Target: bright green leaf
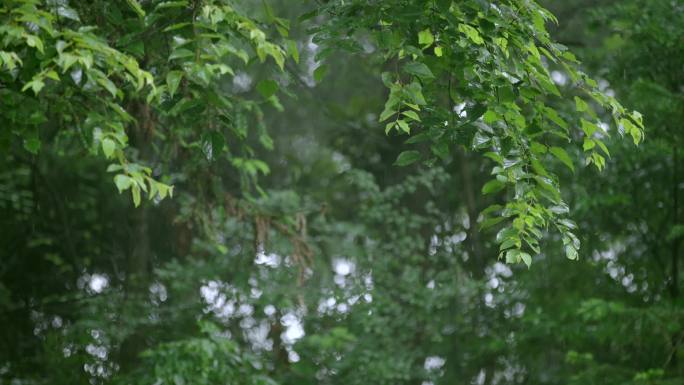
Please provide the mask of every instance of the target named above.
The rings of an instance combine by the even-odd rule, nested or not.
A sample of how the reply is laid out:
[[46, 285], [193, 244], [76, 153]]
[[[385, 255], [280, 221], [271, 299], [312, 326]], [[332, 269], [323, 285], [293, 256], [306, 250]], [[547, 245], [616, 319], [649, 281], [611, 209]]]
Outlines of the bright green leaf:
[[549, 150], [552, 154], [570, 169], [570, 170], [574, 172], [574, 166], [572, 160], [564, 149], [560, 147], [554, 146], [549, 149]]
[[433, 44], [434, 40], [434, 37], [432, 33], [429, 29], [425, 29], [425, 30], [419, 32], [418, 36], [419, 44], [420, 45], [424, 47], [422, 48], [426, 48]]
[[279, 87], [278, 83], [276, 81], [269, 79], [265, 79], [267, 80], [262, 80], [258, 83], [256, 88], [263, 98], [268, 99], [278, 91]]
[[102, 146], [103, 152], [106, 158], [111, 158], [113, 155], [116, 148], [116, 144], [115, 143], [112, 139], [108, 138], [104, 138], [102, 141]]

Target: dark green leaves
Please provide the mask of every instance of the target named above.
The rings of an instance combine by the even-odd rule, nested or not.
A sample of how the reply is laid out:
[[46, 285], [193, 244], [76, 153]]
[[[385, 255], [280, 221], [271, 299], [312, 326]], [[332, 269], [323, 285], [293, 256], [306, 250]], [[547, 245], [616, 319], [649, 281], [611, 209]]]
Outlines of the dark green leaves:
[[572, 159], [570, 157], [564, 149], [560, 147], [554, 146], [550, 148], [549, 147], [549, 152], [552, 154], [572, 171], [574, 172], [574, 167]]
[[414, 163], [419, 160], [421, 156], [419, 152], [414, 150], [408, 150], [410, 151], [405, 151], [399, 154], [394, 164], [398, 166], [407, 166]]
[[141, 18], [145, 17], [145, 13], [141, 6], [137, 0], [127, 0], [128, 3], [132, 10]]
[[[419, 134], [421, 139], [407, 143], [431, 141], [428, 148], [435, 157], [425, 162], [450, 161], [449, 152], [455, 142], [485, 153], [498, 164], [491, 170], [496, 178], [483, 186], [483, 194], [492, 194], [510, 186], [503, 222], [485, 217], [486, 224], [504, 222], [518, 240], [515, 252], [506, 259], [530, 264], [532, 254], [540, 251], [539, 242], [549, 225], [565, 219], [563, 215], [549, 209], [562, 204], [558, 180], [547, 164], [552, 156], [574, 172], [574, 160], [567, 148], [554, 143], [560, 138], [570, 142], [575, 136], [568, 121], [575, 122], [588, 116], [597, 121], [593, 108], [581, 98], [575, 98], [575, 116], [560, 115], [558, 103], [567, 103], [550, 72], [549, 63], [563, 68], [563, 74], [591, 97], [592, 103], [604, 108], [636, 141], [640, 140], [641, 126], [636, 115], [625, 110], [616, 100], [599, 89], [597, 83], [578, 70], [576, 60], [564, 47], [553, 42], [546, 29], [546, 22], [555, 18], [536, 4], [516, 0], [511, 3], [497, 3], [495, 12], [488, 1], [461, 2], [443, 1], [432, 3], [409, 1], [396, 11], [369, 3], [361, 15], [356, 6], [340, 1], [330, 2], [330, 28], [323, 27], [322, 38], [343, 32], [345, 37], [354, 36], [356, 27], [371, 25], [391, 26], [391, 33], [379, 33], [374, 43], [394, 72], [384, 72], [381, 79], [390, 92], [379, 120], [385, 123], [385, 133]], [[595, 149], [607, 152], [599, 138], [591, 136], [598, 130], [586, 130], [582, 143], [587, 152], [585, 159], [602, 169], [606, 160]], [[409, 164], [418, 160], [418, 152], [404, 152], [394, 164]], [[341, 12], [361, 18], [359, 23], [335, 19]], [[388, 18], [378, 21], [367, 15], [386, 14]], [[401, 72], [396, 74], [397, 63], [402, 63]], [[583, 130], [593, 127], [582, 123]], [[451, 99], [445, 104], [445, 93]]]
[[210, 134], [212, 149], [212, 158], [217, 159], [223, 153], [225, 145], [225, 139], [222, 133], [214, 131]]
[[410, 74], [418, 77], [425, 80], [433, 79], [434, 75], [428, 67], [424, 63], [416, 62], [410, 62], [403, 66], [404, 71]]
[[38, 137], [34, 136], [30, 136], [26, 138], [25, 138], [23, 142], [23, 145], [26, 150], [33, 154], [37, 154], [40, 149], [41, 145], [41, 143]]
[[178, 87], [183, 76], [183, 73], [180, 71], [169, 71], [167, 74], [166, 78], [166, 82], [168, 89], [170, 95], [173, 96], [178, 88]]
[[492, 194], [500, 191], [505, 188], [505, 184], [502, 182], [496, 179], [495, 179], [486, 183], [482, 188], [482, 193], [485, 194]]
[[313, 73], [314, 79], [317, 83], [320, 83], [327, 72], [328, 70], [328, 66], [324, 64], [316, 68]]
[[[537, 252], [543, 229], [566, 218], [550, 208], [562, 205], [558, 179], [548, 165], [553, 157], [574, 171], [577, 152], [557, 142], [580, 137], [585, 163], [593, 163], [602, 170], [609, 149], [603, 142], [603, 124], [597, 119], [599, 108], [611, 114], [614, 122], [638, 144], [643, 136], [641, 115], [628, 111], [577, 68], [574, 57], [551, 39], [544, 25], [554, 18], [536, 3], [515, 0], [492, 7], [488, 1], [457, 2], [408, 0], [398, 8], [375, 2], [364, 4], [334, 0], [318, 4], [311, 15], [326, 15], [314, 29], [314, 41], [322, 47], [317, 62], [330, 53], [347, 48], [358, 53], [365, 49], [374, 69], [384, 68], [381, 78], [389, 93], [379, 119], [387, 135], [422, 135], [405, 143], [420, 144], [427, 165], [453, 161], [457, 143], [484, 153], [495, 162], [491, 171], [494, 178], [483, 186], [482, 194], [494, 194], [508, 187], [505, 206], [501, 211], [504, 228], [513, 229], [520, 253]], [[68, 126], [76, 125], [84, 143], [97, 143], [106, 158], [116, 160], [122, 168], [116, 172], [135, 181], [128, 187], [137, 206], [145, 193], [151, 197], [161, 190], [149, 169], [127, 159], [128, 133], [137, 131], [136, 137], [153, 138], [151, 147], [167, 155], [187, 146], [205, 161], [226, 160], [240, 175], [241, 184], [257, 190], [256, 176], [269, 170], [267, 163], [257, 158], [253, 144], [267, 148], [274, 146], [265, 129], [264, 105], [284, 109], [276, 96], [281, 86], [272, 78], [259, 78], [255, 73], [271, 73], [272, 69], [252, 72], [248, 66], [261, 65], [282, 71], [288, 57], [299, 63], [301, 36], [290, 36], [290, 21], [279, 17], [270, 2], [264, 2], [262, 19], [257, 21], [222, 2], [208, 2], [195, 9], [188, 0], [151, 3], [131, 0], [108, 7], [109, 13], [98, 19], [77, 14], [89, 11], [74, 4], [61, 10], [42, 9], [43, 3], [30, 1], [5, 14], [4, 39], [0, 45], [0, 66], [10, 72], [21, 68], [20, 84], [10, 84], [10, 89], [24, 89], [23, 97], [38, 100], [78, 94], [92, 102], [87, 109], [78, 107], [62, 114]], [[575, 109], [568, 108], [550, 72], [549, 62], [560, 69], [583, 95], [574, 99]], [[16, 128], [27, 150], [36, 152], [40, 146], [39, 135], [29, 136], [30, 119], [24, 119], [26, 126]], [[394, 163], [401, 167], [421, 160], [420, 151], [413, 149], [401, 153]], [[98, 29], [81, 28], [80, 20], [115, 20], [118, 30], [104, 24]], [[259, 101], [249, 100], [253, 95], [225, 92], [229, 75], [241, 93], [254, 85]], [[319, 84], [326, 75], [332, 62], [315, 67], [312, 78]], [[510, 258], [528, 262], [523, 253]], [[240, 83], [243, 72], [249, 81]], [[581, 128], [580, 136], [570, 131]]]

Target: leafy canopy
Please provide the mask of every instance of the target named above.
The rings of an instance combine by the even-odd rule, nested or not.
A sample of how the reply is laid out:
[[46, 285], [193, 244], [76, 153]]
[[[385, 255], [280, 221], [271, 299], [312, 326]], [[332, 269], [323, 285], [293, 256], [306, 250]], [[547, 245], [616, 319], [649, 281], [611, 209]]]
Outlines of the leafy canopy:
[[[493, 161], [492, 180], [483, 186], [482, 194], [506, 193], [506, 203], [493, 205], [484, 211], [480, 229], [499, 226], [497, 237], [505, 261], [530, 263], [532, 255], [540, 252], [539, 242], [546, 228], [555, 228], [561, 235], [568, 259], [576, 259], [579, 246], [567, 205], [561, 198], [558, 177], [549, 168], [553, 158], [574, 171], [574, 162], [566, 147], [579, 142], [584, 150], [584, 161], [602, 169], [609, 152], [603, 141], [607, 134], [595, 110], [609, 111], [615, 124], [638, 144], [643, 137], [641, 115], [627, 111], [614, 98], [599, 90], [595, 82], [578, 69], [576, 57], [562, 45], [552, 41], [544, 25], [557, 20], [533, 1], [469, 2], [440, 1], [329, 1], [306, 16], [320, 16], [326, 20], [314, 28], [314, 40], [323, 44], [322, 59], [339, 48], [355, 51], [363, 50], [360, 39], [370, 39], [388, 68], [381, 76], [390, 94], [379, 117], [389, 135], [408, 135], [407, 144], [419, 144], [423, 150], [408, 150], [400, 154], [395, 164], [404, 167], [421, 159], [433, 166], [459, 146], [481, 152]], [[247, 185], [255, 182], [258, 173], [269, 173], [268, 165], [252, 156], [254, 152], [245, 138], [256, 133], [265, 148], [273, 146], [260, 119], [260, 102], [222, 93], [221, 77], [236, 76], [236, 70], [252, 61], [270, 59], [282, 71], [287, 57], [298, 62], [297, 44], [287, 39], [289, 21], [277, 18], [266, 4], [266, 23], [275, 26], [279, 36], [272, 42], [258, 23], [243, 14], [231, 1], [184, 1], [141, 3], [131, 0], [126, 8], [104, 4], [100, 14], [74, 4], [33, 0], [11, 0], [1, 7], [3, 107], [4, 142], [17, 135], [28, 152], [36, 153], [47, 135], [58, 135], [65, 143], [78, 142], [91, 154], [99, 153], [114, 162], [108, 168], [120, 193], [129, 189], [136, 207], [141, 201], [141, 195], [162, 199], [174, 193], [167, 174], [152, 171], [147, 143], [154, 137], [162, 169], [168, 169], [175, 148], [197, 148], [213, 159], [226, 154]], [[547, 68], [550, 63], [560, 66], [575, 85], [575, 113], [563, 114], [556, 106], [572, 96], [561, 94]], [[267, 78], [256, 85], [260, 96], [277, 106], [278, 82]], [[315, 77], [320, 81], [325, 65], [316, 70]], [[124, 21], [123, 15], [133, 13], [138, 17]]]

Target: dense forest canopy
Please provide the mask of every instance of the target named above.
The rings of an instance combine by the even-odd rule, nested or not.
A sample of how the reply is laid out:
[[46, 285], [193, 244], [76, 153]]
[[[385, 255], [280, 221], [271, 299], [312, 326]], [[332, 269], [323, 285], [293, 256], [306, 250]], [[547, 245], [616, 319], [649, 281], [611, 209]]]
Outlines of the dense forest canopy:
[[0, 10], [0, 384], [601, 384], [682, 384], [683, 380], [684, 305], [680, 295], [679, 255], [684, 226], [680, 217], [681, 161], [677, 146], [684, 112], [684, 4], [676, 0], [457, 0], [178, 0], [2, 0]]

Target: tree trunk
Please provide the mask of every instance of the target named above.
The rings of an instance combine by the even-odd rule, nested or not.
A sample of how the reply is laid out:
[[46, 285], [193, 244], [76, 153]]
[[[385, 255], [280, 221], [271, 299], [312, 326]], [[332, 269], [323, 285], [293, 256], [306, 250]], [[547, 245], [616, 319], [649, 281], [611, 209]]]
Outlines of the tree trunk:
[[[119, 360], [122, 372], [130, 371], [137, 361], [138, 355], [146, 348], [145, 333], [140, 320], [146, 316], [144, 312], [147, 302], [149, 285], [151, 277], [151, 245], [149, 231], [149, 208], [143, 199], [140, 206], [136, 208], [131, 205], [130, 211], [131, 225], [129, 244], [134, 245], [127, 258], [124, 291], [125, 289], [124, 313], [128, 318], [127, 322], [131, 322], [135, 325], [132, 333], [126, 337], [122, 343], [119, 354]], [[150, 142], [153, 123], [148, 105], [141, 103], [133, 107], [138, 125], [132, 131], [133, 143], [138, 151], [139, 159], [144, 162], [149, 161], [151, 148]]]

